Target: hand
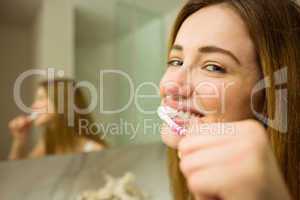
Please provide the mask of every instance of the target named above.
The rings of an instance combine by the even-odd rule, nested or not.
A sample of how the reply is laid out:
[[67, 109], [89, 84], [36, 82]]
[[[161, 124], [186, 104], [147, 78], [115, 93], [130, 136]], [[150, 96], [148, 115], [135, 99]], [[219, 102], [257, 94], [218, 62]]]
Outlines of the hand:
[[[279, 170], [276, 161], [269, 145], [266, 131], [261, 124], [253, 120], [239, 121], [241, 122], [225, 123], [200, 124], [195, 120], [191, 120], [190, 127], [186, 136], [182, 138], [178, 145], [179, 154], [181, 158], [180, 167], [187, 180], [188, 186], [190, 190], [198, 200], [216, 199], [229, 200], [288, 200], [290, 197]], [[231, 131], [227, 134], [224, 130]]]
[[20, 116], [16, 118], [9, 122], [9, 128], [14, 139], [14, 142], [16, 142], [20, 144], [24, 144], [26, 143], [29, 136], [29, 130], [32, 124], [32, 120], [27, 116]]

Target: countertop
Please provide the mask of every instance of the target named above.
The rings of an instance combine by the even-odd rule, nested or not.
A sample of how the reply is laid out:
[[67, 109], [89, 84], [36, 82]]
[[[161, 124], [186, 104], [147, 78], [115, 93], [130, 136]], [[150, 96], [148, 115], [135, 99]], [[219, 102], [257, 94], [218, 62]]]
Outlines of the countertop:
[[86, 153], [74, 155], [56, 156], [50, 156], [42, 159], [18, 161], [12, 161], [0, 162], [0, 200], [74, 200], [77, 195], [84, 190], [97, 189], [104, 186], [105, 181], [103, 175], [103, 171], [115, 177], [123, 176], [128, 171], [136, 175], [138, 185], [151, 196], [151, 200], [167, 200], [171, 199], [167, 174], [166, 159], [166, 149], [163, 144], [146, 144], [144, 145], [134, 145], [117, 148], [113, 148], [99, 152]]

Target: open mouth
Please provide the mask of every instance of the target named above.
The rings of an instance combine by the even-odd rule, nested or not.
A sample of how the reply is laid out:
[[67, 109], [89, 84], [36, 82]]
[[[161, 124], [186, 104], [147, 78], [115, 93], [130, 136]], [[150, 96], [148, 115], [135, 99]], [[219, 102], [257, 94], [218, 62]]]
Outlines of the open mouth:
[[180, 108], [176, 109], [172, 107], [168, 106], [166, 106], [167, 115], [179, 125], [182, 126], [187, 125], [190, 119], [193, 117], [201, 118], [205, 116], [202, 113], [194, 111], [193, 109], [184, 108]]
[[[168, 105], [163, 105], [158, 108], [157, 113], [160, 118], [169, 126], [173, 132], [181, 136], [186, 134], [187, 129], [189, 124], [191, 120], [195, 119], [195, 117], [199, 119], [204, 116], [199, 112], [195, 112], [195, 110], [191, 109], [186, 109], [191, 107], [185, 107], [181, 106], [180, 108], [178, 105], [177, 109]], [[202, 122], [202, 120], [199, 121]]]

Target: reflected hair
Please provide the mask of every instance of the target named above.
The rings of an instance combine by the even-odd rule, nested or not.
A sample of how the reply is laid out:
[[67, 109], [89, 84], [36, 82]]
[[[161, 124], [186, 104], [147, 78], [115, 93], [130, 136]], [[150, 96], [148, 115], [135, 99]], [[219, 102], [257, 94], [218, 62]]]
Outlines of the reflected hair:
[[[97, 133], [97, 134], [90, 132], [90, 129], [79, 130], [80, 128], [80, 120], [85, 120], [89, 125], [94, 123], [91, 113], [85, 114], [81, 114], [72, 109], [75, 106], [82, 109], [87, 107], [87, 103], [82, 90], [79, 88], [74, 89], [76, 85], [75, 81], [71, 79], [55, 79], [53, 80], [47, 80], [43, 81], [39, 84], [46, 92], [48, 96], [49, 101], [53, 104], [54, 108], [54, 118], [49, 125], [45, 127], [45, 131], [44, 138], [45, 144], [46, 154], [69, 153], [75, 152], [78, 147], [78, 143], [79, 139], [88, 139], [94, 141], [102, 146], [107, 147], [108, 146], [104, 139], [102, 139], [103, 133]], [[68, 112], [72, 112], [74, 119], [74, 126], [70, 126], [68, 123]], [[69, 105], [71, 101], [74, 105]], [[70, 94], [70, 88], [72, 92]], [[72, 100], [70, 101], [70, 97]], [[64, 109], [61, 111], [60, 109]]]

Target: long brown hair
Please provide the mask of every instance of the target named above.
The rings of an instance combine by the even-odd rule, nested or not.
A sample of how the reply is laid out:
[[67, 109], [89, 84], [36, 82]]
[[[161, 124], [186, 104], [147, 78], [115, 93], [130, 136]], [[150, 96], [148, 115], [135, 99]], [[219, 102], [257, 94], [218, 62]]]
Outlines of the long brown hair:
[[[243, 19], [247, 26], [251, 37], [256, 48], [257, 60], [264, 77], [269, 77], [270, 85], [265, 90], [265, 114], [268, 119], [273, 119], [275, 115], [276, 93], [276, 87], [275, 80], [273, 76], [274, 72], [287, 67], [288, 79], [286, 86], [288, 91], [288, 123], [287, 133], [283, 133], [270, 127], [267, 130], [272, 148], [276, 157], [286, 182], [294, 199], [300, 199], [299, 191], [300, 189], [300, 134], [300, 108], [299, 104], [300, 98], [300, 36], [300, 7], [295, 1], [291, 0], [188, 0], [179, 13], [174, 24], [169, 43], [169, 53], [175, 41], [177, 33], [185, 20], [194, 13], [205, 7], [221, 3], [226, 3], [232, 7]], [[191, 195], [187, 188], [186, 181], [179, 168], [179, 161], [176, 150], [168, 148], [168, 153], [169, 163], [168, 165], [172, 188], [175, 200], [187, 200]]]
[[[75, 151], [76, 147], [78, 147], [79, 138], [83, 138], [91, 140], [107, 148], [107, 144], [102, 138], [102, 133], [97, 134], [89, 132], [89, 129], [85, 129], [79, 130], [80, 120], [86, 120], [85, 124], [86, 123], [90, 124], [94, 123], [91, 114], [80, 114], [76, 112], [72, 109], [72, 105], [69, 105], [71, 101], [78, 108], [82, 109], [87, 107], [87, 103], [84, 97], [82, 90], [81, 91], [79, 87], [74, 90], [76, 83], [73, 79], [56, 79], [43, 81], [39, 85], [47, 91], [49, 102], [50, 100], [54, 107], [54, 118], [49, 125], [46, 126], [45, 131], [44, 137], [46, 152], [46, 154], [65, 153], [70, 153]], [[74, 118], [74, 125], [70, 125], [68, 122], [69, 118], [68, 115], [71, 111]], [[70, 93], [71, 90], [75, 93]], [[72, 99], [70, 102], [70, 97]]]

